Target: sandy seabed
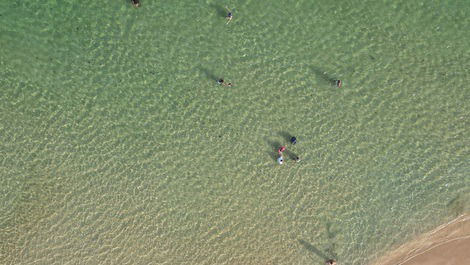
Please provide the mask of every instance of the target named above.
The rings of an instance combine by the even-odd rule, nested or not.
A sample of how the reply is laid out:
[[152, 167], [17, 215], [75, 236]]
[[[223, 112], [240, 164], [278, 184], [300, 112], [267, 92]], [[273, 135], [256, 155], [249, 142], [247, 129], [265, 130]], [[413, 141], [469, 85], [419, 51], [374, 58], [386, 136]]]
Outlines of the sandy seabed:
[[461, 265], [470, 265], [470, 214], [463, 214], [455, 219], [438, 227], [432, 231], [420, 236], [414, 240], [403, 245], [375, 261], [370, 265]]

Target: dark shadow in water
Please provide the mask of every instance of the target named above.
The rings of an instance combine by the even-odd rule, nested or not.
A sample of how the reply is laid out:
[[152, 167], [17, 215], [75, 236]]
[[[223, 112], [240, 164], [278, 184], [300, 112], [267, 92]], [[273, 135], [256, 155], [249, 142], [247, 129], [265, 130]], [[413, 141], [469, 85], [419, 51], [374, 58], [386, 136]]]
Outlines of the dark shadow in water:
[[223, 6], [215, 4], [210, 4], [210, 7], [216, 10], [218, 16], [222, 17], [226, 17], [228, 13], [226, 9]]
[[[125, 1], [127, 5], [128, 4], [130, 7], [134, 7], [133, 4], [132, 0], [125, 0], [123, 2]], [[141, 6], [142, 4], [142, 2], [140, 1]]]
[[330, 246], [326, 249], [326, 252], [333, 258], [337, 257], [337, 253], [335, 251], [336, 246], [335, 242], [336, 232], [331, 229], [332, 224], [329, 222], [326, 224], [327, 236], [330, 242]]
[[279, 156], [278, 157], [277, 153], [273, 152], [266, 152], [269, 157], [271, 157], [274, 161], [278, 161], [277, 160]]
[[290, 139], [291, 139], [293, 135], [290, 134], [286, 131], [280, 131], [278, 134], [287, 142], [285, 143], [290, 143]]
[[324, 253], [317, 248], [311, 244], [303, 240], [299, 239], [298, 238], [299, 243], [303, 245], [307, 250], [315, 254], [326, 261], [327, 260], [330, 258]]
[[281, 145], [280, 143], [276, 141], [272, 141], [268, 139], [266, 139], [266, 143], [267, 141], [269, 148], [270, 146], [270, 150], [267, 152], [271, 158], [273, 158], [276, 162], [278, 157], [277, 151], [280, 147]]
[[330, 84], [330, 85], [335, 86], [336, 84], [336, 79], [331, 76], [330, 76], [325, 72], [316, 67], [312, 67], [312, 71], [313, 71], [315, 75], [319, 77]]
[[298, 157], [299, 156], [286, 148], [286, 150], [284, 152], [287, 156], [289, 159], [296, 160]]
[[273, 152], [275, 152], [282, 146], [279, 142], [275, 141], [267, 140], [267, 141], [269, 145], [272, 149]]
[[201, 72], [210, 80], [213, 80], [215, 82], [221, 78], [219, 77], [217, 77], [213, 72], [206, 68], [202, 66], [199, 66], [198, 69]]

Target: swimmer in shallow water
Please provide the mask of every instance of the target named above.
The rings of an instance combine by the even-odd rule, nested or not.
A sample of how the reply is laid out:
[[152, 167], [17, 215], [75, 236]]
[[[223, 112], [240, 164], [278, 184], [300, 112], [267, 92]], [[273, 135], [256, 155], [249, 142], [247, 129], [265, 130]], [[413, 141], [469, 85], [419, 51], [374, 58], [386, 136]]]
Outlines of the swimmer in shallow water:
[[291, 143], [291, 144], [295, 145], [297, 142], [297, 140], [295, 136], [294, 136], [290, 139]]
[[226, 24], [230, 23], [232, 21], [233, 15], [231, 10], [226, 6], [227, 7], [225, 7], [228, 12], [227, 17], [226, 15], [227, 22]]
[[133, 6], [136, 7], [140, 7], [141, 6], [140, 1], [141, 0], [133, 0], [131, 1]]
[[332, 259], [331, 259], [329, 260], [328, 260], [326, 264], [329, 265], [337, 265], [336, 261]]
[[342, 81], [340, 80], [335, 80], [335, 85], [339, 88], [341, 88], [342, 84]]
[[233, 83], [228, 82], [230, 83], [227, 83], [223, 80], [225, 79], [220, 78], [222, 79], [217, 80], [217, 83], [223, 86], [230, 86], [231, 88], [232, 84]]

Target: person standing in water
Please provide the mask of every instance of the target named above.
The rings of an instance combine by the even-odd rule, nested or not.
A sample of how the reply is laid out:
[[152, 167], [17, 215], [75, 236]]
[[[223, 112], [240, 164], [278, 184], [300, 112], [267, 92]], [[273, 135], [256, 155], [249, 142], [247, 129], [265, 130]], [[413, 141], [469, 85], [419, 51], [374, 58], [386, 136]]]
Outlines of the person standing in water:
[[281, 146], [278, 150], [278, 154], [282, 156], [282, 153], [286, 150], [285, 146]]
[[335, 85], [339, 88], [341, 88], [342, 84], [342, 81], [340, 80], [335, 80]]
[[136, 7], [140, 7], [141, 6], [140, 1], [141, 0], [133, 0], [131, 1], [133, 6]]
[[230, 23], [232, 21], [233, 15], [231, 10], [226, 6], [225, 7], [228, 12], [227, 17], [226, 15], [227, 22], [226, 24]]

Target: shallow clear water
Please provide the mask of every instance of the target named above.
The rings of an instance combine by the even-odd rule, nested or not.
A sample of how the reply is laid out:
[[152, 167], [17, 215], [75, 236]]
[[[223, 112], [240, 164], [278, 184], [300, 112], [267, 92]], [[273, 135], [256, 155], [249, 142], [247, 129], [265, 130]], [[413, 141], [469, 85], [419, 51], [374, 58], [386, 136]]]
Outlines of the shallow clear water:
[[[226, 26], [223, 1], [142, 1], [142, 8], [135, 9], [126, 1], [4, 1], [0, 2], [0, 129], [0, 264], [322, 264], [326, 258], [335, 258], [342, 264], [365, 264], [392, 247], [470, 208], [469, 160], [470, 44], [470, 4], [466, 1], [325, 1], [229, 1], [235, 18]], [[298, 136], [298, 145], [286, 147], [303, 159], [298, 164], [288, 158], [283, 166], [276, 165], [276, 149], [292, 135]], [[234, 87], [218, 87], [214, 81], [222, 76]], [[344, 80], [342, 89], [330, 84], [335, 79]]]

